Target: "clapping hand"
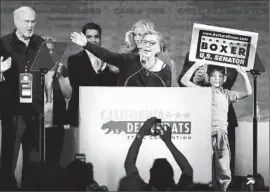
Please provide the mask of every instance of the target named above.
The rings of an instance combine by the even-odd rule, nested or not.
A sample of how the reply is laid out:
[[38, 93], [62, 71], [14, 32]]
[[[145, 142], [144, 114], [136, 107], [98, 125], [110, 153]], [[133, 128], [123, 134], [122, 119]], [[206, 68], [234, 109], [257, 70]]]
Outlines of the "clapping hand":
[[85, 35], [81, 32], [80, 34], [76, 32], [74, 32], [70, 35], [72, 36], [70, 37], [73, 42], [78, 45], [83, 47], [86, 46], [87, 42], [87, 39]]
[[8, 70], [11, 66], [11, 61], [12, 61], [11, 57], [10, 57], [4, 61], [3, 62], [3, 57], [1, 57], [1, 62], [0, 66], [1, 64], [0, 69], [0, 73], [2, 73]]

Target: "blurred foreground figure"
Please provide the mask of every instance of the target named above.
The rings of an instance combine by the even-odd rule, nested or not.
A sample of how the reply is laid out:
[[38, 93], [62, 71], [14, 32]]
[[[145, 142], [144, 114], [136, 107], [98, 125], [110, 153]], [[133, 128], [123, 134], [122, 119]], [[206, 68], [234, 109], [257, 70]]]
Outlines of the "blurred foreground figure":
[[147, 135], [151, 135], [151, 129], [155, 124], [157, 119], [154, 116], [146, 121], [139, 131], [129, 149], [125, 162], [125, 168], [127, 177], [122, 180], [120, 188], [121, 190], [134, 191], [186, 191], [192, 187], [193, 179], [193, 170], [190, 164], [183, 154], [177, 149], [171, 140], [171, 128], [167, 126], [165, 127], [161, 127], [161, 132], [159, 135], [172, 154], [174, 158], [182, 172], [180, 179], [177, 184], [175, 184], [174, 177], [174, 172], [172, 167], [168, 161], [164, 158], [156, 159], [153, 164], [152, 168], [150, 170], [150, 179], [148, 184], [143, 181], [140, 176], [138, 170], [136, 166], [136, 162], [140, 147], [143, 141], [143, 137]]

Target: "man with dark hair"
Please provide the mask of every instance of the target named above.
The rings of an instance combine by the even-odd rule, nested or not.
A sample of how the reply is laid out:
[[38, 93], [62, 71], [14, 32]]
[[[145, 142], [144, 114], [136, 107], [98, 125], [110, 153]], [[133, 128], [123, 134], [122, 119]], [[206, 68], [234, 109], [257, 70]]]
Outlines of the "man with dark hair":
[[[69, 105], [70, 122], [71, 126], [78, 126], [78, 119], [79, 97], [79, 86], [116, 86], [118, 80], [117, 73], [119, 72], [117, 68], [106, 63], [105, 63], [86, 50], [82, 51], [69, 57], [68, 60], [68, 69], [70, 81], [72, 88], [72, 96]], [[86, 36], [88, 41], [92, 43], [101, 46], [101, 28], [98, 24], [94, 23], [88, 23], [82, 27], [82, 33]]]
[[[97, 31], [98, 35], [97, 37], [99, 37], [96, 39], [100, 39], [99, 42], [101, 39], [101, 36], [102, 32], [101, 28], [98, 24], [91, 22], [92, 23], [87, 23], [87, 24], [83, 26], [82, 31], [82, 33], [86, 35], [87, 37], [86, 33], [88, 29], [95, 30]], [[88, 35], [87, 39], [88, 38], [90, 38], [92, 37]]]

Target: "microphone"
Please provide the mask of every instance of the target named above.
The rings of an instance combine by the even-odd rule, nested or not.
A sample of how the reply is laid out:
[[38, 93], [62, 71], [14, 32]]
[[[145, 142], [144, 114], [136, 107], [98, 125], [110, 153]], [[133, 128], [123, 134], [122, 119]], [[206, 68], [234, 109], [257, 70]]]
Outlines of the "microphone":
[[143, 66], [146, 65], [146, 60], [142, 54], [140, 57], [140, 61]]

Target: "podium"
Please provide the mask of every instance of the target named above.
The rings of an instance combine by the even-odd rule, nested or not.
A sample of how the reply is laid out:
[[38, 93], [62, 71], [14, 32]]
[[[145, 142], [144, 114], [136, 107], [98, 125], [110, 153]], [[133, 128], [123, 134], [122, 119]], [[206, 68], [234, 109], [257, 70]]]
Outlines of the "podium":
[[[38, 108], [38, 112], [40, 113], [40, 117], [39, 138], [39, 158], [41, 162], [41, 163], [45, 163], [46, 154], [45, 153], [45, 134], [44, 113], [44, 106], [45, 98], [44, 100], [45, 82], [45, 75], [49, 70], [53, 70], [57, 71], [59, 65], [58, 65], [68, 44], [68, 42], [45, 42], [47, 41], [43, 42], [31, 66], [30, 71], [35, 73], [39, 73], [40, 75], [40, 84], [42, 92], [41, 95], [41, 104], [37, 104], [33, 103], [33, 106], [37, 106]], [[50, 50], [48, 49], [47, 44], [48, 43], [53, 44], [52, 49]]]

